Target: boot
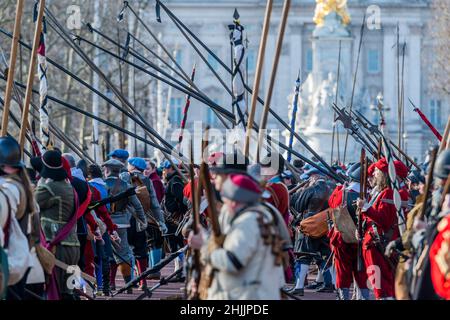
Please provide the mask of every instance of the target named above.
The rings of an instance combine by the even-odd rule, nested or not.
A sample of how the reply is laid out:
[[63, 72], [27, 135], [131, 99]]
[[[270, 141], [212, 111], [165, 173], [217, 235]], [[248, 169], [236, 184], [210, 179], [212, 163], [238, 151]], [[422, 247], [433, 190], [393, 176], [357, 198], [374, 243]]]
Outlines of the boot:
[[[132, 279], [131, 274], [131, 269], [129, 265], [125, 263], [121, 263], [120, 265], [119, 263], [119, 269], [123, 276], [125, 283], [129, 283], [131, 280]], [[131, 294], [133, 293], [132, 288], [130, 288], [127, 290], [127, 294]]]
[[115, 281], [117, 273], [118, 268], [118, 264], [114, 263], [111, 263], [110, 274], [110, 290], [115, 291], [116, 289]]
[[[141, 274], [148, 269], [148, 259], [146, 258], [140, 258], [142, 259], [137, 259], [136, 262], [138, 268], [139, 274]], [[140, 284], [139, 289], [140, 290], [144, 290], [146, 287], [147, 289], [147, 283], [146, 279], [142, 279], [139, 283]]]
[[340, 301], [341, 300], [349, 300], [350, 298], [350, 289], [348, 288], [341, 288], [337, 289]]

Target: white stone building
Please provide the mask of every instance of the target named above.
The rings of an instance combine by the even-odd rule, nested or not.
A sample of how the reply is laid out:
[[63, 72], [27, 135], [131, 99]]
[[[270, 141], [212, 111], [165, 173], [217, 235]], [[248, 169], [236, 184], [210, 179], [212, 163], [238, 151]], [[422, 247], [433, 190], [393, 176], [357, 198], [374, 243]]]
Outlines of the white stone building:
[[[377, 121], [377, 115], [369, 106], [376, 103], [376, 97], [381, 91], [387, 108], [387, 122], [392, 140], [397, 141], [397, 61], [396, 54], [397, 24], [399, 25], [400, 43], [406, 43], [404, 67], [405, 150], [412, 156], [421, 161], [430, 144], [437, 141], [430, 131], [422, 122], [409, 103], [409, 98], [423, 111], [442, 134], [449, 113], [449, 98], [430, 94], [427, 84], [428, 67], [431, 56], [429, 51], [430, 41], [426, 34], [427, 23], [430, 16], [429, 0], [349, 0], [347, 5], [351, 20], [349, 27], [352, 39], [350, 43], [347, 73], [343, 101], [347, 106], [350, 100], [353, 74], [355, 70], [361, 24], [364, 14], [370, 5], [380, 6], [381, 28], [365, 31], [357, 79], [353, 108], [362, 112], [370, 119]], [[232, 23], [234, 9], [238, 8], [241, 24], [245, 27], [244, 36], [248, 38], [248, 85], [252, 87], [266, 1], [258, 0], [190, 0], [166, 0], [165, 4], [205, 43], [225, 62], [230, 65], [230, 47], [228, 25]], [[313, 20], [315, 5], [315, 0], [293, 0], [289, 16], [271, 107], [289, 124], [289, 107], [297, 74], [300, 68], [303, 81], [316, 67], [312, 47], [312, 33], [315, 27]], [[166, 14], [161, 10], [162, 24], [157, 23], [154, 12], [147, 12], [146, 18], [154, 30], [162, 33], [163, 42], [173, 48], [176, 44], [179, 48], [177, 59], [188, 74], [196, 61], [197, 65], [196, 85], [221, 106], [231, 111], [231, 98], [218, 81], [177, 29]], [[275, 0], [272, 16], [260, 93], [261, 98], [266, 93], [281, 13], [282, 0]], [[221, 126], [214, 114], [199, 102], [192, 100], [189, 122], [201, 120]], [[183, 93], [173, 91], [169, 117], [173, 129], [179, 126], [185, 97]], [[231, 77], [212, 57], [206, 54], [208, 60], [227, 85], [231, 86]], [[355, 160], [358, 156], [357, 147], [350, 137], [347, 160]], [[303, 136], [307, 121], [300, 121], [300, 126], [295, 129]], [[274, 118], [269, 117], [269, 128], [281, 128]], [[330, 107], [327, 118], [331, 131], [333, 114]], [[319, 146], [317, 151], [323, 155], [328, 156]], [[344, 143], [341, 139], [340, 146], [342, 152]], [[302, 114], [297, 115], [302, 120]]]

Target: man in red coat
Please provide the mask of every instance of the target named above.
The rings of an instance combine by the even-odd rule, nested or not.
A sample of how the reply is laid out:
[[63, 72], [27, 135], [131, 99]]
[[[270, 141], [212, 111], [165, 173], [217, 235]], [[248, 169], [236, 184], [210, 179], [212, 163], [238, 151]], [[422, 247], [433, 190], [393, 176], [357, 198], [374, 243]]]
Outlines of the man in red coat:
[[[365, 268], [359, 271], [357, 267], [358, 249], [356, 242], [356, 237], [354, 243], [346, 242], [342, 234], [338, 230], [341, 226], [334, 226], [328, 233], [331, 249], [334, 255], [334, 265], [336, 272], [336, 287], [338, 294], [340, 300], [350, 300], [350, 287], [354, 279], [361, 293], [361, 298], [365, 300], [369, 300], [369, 291], [367, 287], [367, 276]], [[357, 223], [356, 209], [355, 201], [358, 197], [360, 190], [360, 176], [361, 172], [359, 163], [352, 165], [347, 172], [351, 183], [337, 186], [330, 197], [329, 202], [329, 206], [336, 212], [338, 209], [342, 215], [348, 212], [356, 227]]]
[[384, 157], [374, 164], [374, 177], [376, 190], [373, 194], [369, 203], [362, 199], [358, 199], [357, 203], [359, 208], [362, 208], [362, 216], [364, 220], [363, 255], [368, 278], [372, 286], [376, 299], [394, 299], [395, 295], [394, 282], [395, 267], [384, 254], [384, 249], [378, 240], [384, 237], [387, 242], [397, 239], [399, 235], [397, 212], [393, 200], [393, 191], [388, 184], [388, 163]]
[[435, 239], [430, 249], [430, 255], [431, 277], [434, 289], [439, 296], [446, 300], [450, 300], [450, 215], [448, 215], [442, 219], [438, 225], [437, 229], [439, 233]]

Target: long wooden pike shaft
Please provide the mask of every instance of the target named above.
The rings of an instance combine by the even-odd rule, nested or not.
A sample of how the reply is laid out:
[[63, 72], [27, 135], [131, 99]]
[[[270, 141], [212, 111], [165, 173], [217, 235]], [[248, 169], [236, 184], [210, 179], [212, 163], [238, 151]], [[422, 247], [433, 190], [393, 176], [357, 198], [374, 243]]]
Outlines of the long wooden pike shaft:
[[9, 69], [7, 77], [8, 77], [5, 94], [4, 103], [4, 108], [2, 122], [1, 131], [0, 136], [6, 136], [7, 132], [9, 116], [10, 105], [14, 80], [17, 52], [21, 29], [21, 21], [23, 13], [23, 0], [18, 0], [17, 2], [15, 19], [14, 30], [11, 48], [10, 58]]
[[270, 25], [270, 19], [272, 11], [273, 0], [267, 0], [264, 22], [261, 37], [259, 49], [256, 69], [255, 74], [255, 78], [253, 88], [253, 92], [251, 102], [251, 106], [249, 110], [249, 114], [248, 118], [245, 143], [244, 148], [244, 154], [247, 158], [249, 155], [249, 147], [252, 131], [256, 109], [257, 100], [258, 96], [264, 60], [266, 46], [268, 33]]
[[291, 1], [292, 0], [285, 0], [283, 5], [282, 16], [277, 40], [276, 47], [272, 68], [270, 79], [265, 99], [265, 103], [261, 119], [259, 128], [258, 149], [262, 147], [264, 137], [264, 133], [266, 128], [269, 110], [277, 71], [284, 37], [285, 30], [287, 22]]
[[28, 116], [31, 98], [32, 96], [32, 90], [36, 64], [36, 55], [40, 40], [40, 36], [42, 31], [42, 23], [45, 5], [45, 0], [40, 0], [36, 25], [33, 42], [33, 44], [28, 73], [28, 76], [24, 103], [21, 124], [21, 128], [19, 136], [19, 142], [22, 152], [24, 147], [25, 137], [26, 128], [27, 128], [26, 124], [28, 121]]

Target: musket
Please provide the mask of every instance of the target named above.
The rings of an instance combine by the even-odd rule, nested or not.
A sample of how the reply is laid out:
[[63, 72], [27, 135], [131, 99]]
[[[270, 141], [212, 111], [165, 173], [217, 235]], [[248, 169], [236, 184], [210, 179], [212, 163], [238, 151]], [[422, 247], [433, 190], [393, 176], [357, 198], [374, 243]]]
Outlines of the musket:
[[136, 191], [134, 187], [132, 187], [124, 191], [113, 196], [108, 197], [98, 201], [91, 203], [88, 207], [89, 210], [93, 210], [101, 206], [119, 201], [122, 199], [129, 197], [136, 194]]
[[424, 192], [424, 198], [423, 203], [420, 214], [419, 213], [418, 217], [420, 220], [424, 220], [426, 214], [427, 208], [427, 203], [432, 184], [433, 184], [433, 175], [435, 164], [437, 158], [438, 148], [434, 147], [432, 150], [431, 154], [430, 165], [429, 164], [427, 179]]
[[[357, 121], [373, 135], [379, 137], [377, 138], [381, 139], [383, 135], [382, 134], [379, 130], [377, 126], [370, 122], [363, 114], [358, 111], [354, 110], [353, 113]], [[415, 167], [419, 170], [422, 170], [419, 165], [391, 140], [392, 139], [387, 138], [388, 143], [393, 147], [402, 155]], [[397, 155], [394, 154], [394, 158], [395, 157], [400, 160]]]
[[[358, 237], [357, 260], [357, 271], [364, 271], [364, 264], [362, 248], [363, 244], [363, 226], [362, 228], [363, 221], [362, 212], [362, 208], [358, 208], [358, 216], [357, 227]], [[361, 170], [360, 177], [360, 186], [359, 199], [366, 199], [367, 183], [367, 160], [364, 148], [361, 148], [360, 161]]]

